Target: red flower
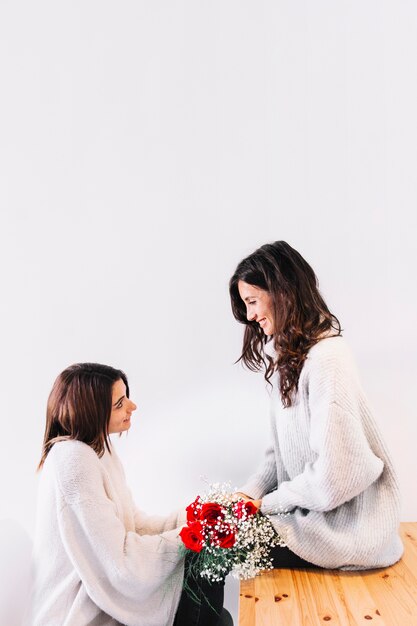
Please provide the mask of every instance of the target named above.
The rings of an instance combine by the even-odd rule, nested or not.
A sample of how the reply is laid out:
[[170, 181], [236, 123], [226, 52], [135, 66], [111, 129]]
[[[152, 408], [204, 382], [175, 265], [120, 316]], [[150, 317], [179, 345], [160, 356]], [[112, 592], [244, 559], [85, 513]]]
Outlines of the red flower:
[[187, 515], [187, 522], [194, 522], [200, 519], [201, 503], [200, 495], [199, 497], [198, 495], [194, 502], [189, 505], [186, 509]]
[[195, 552], [200, 552], [203, 547], [203, 529], [201, 523], [198, 521], [194, 522], [191, 522], [181, 530], [179, 534], [186, 548]]
[[234, 505], [233, 509], [238, 519], [242, 519], [246, 514], [246, 518], [253, 515], [259, 510], [251, 501], [246, 501], [240, 500]]
[[204, 503], [202, 506], [200, 518], [203, 522], [204, 520], [208, 525], [213, 526], [219, 521], [219, 517], [222, 521], [224, 518], [224, 514], [222, 508], [219, 504], [215, 503]]
[[244, 507], [248, 516], [251, 516], [257, 513], [258, 509], [251, 501], [247, 501], [246, 503], [245, 501]]
[[236, 539], [235, 534], [229, 526], [224, 526], [222, 531], [217, 532], [217, 539], [221, 548], [227, 549], [232, 547], [235, 543]]

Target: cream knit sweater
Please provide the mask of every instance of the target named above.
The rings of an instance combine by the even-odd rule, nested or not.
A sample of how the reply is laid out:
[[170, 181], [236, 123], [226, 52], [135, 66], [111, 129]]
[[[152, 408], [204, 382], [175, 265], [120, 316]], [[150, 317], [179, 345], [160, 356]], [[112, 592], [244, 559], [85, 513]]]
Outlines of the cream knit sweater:
[[107, 452], [100, 459], [90, 446], [78, 441], [66, 441], [55, 444], [47, 458], [41, 473], [38, 504], [38, 515], [34, 549], [35, 582], [31, 626], [115, 626], [119, 624], [130, 626], [172, 626], [182, 588], [183, 576], [183, 561], [179, 556], [178, 526], [184, 521], [183, 516], [175, 514], [167, 518], [149, 516], [136, 509], [126, 482], [122, 466], [114, 450], [111, 455]]
[[264, 465], [239, 490], [257, 499], [262, 498], [262, 512], [270, 516], [276, 529], [291, 550], [306, 560], [326, 568], [364, 569], [389, 566], [401, 557], [403, 549], [398, 533], [400, 504], [398, 484], [389, 455], [373, 420], [369, 406], [359, 383], [355, 366], [343, 337], [329, 337], [319, 341], [309, 352], [300, 376], [298, 390], [293, 407], [283, 409], [277, 387], [273, 389], [271, 402], [272, 446], [267, 450]]

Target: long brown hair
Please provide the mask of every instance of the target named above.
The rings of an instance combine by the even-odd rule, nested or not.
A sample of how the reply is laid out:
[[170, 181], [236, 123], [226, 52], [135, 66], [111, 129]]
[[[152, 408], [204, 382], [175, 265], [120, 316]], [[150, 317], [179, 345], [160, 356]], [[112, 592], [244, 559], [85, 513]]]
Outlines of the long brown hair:
[[[285, 407], [291, 406], [298, 388], [299, 377], [309, 349], [325, 334], [331, 333], [336, 336], [342, 334], [339, 320], [330, 312], [319, 291], [317, 278], [312, 268], [299, 253], [283, 240], [262, 246], [239, 263], [229, 285], [232, 309], [234, 317], [246, 326], [244, 334], [242, 353], [239, 359], [252, 371], [258, 371], [265, 368], [265, 379], [269, 382], [274, 372], [278, 371], [281, 400]], [[275, 328], [273, 338], [274, 347], [277, 354], [276, 359], [265, 353], [264, 346], [271, 339], [265, 335], [257, 322], [248, 320], [245, 305], [240, 296], [238, 288], [239, 280], [267, 291], [271, 295]]]
[[45, 431], [43, 443], [42, 455], [38, 468], [41, 469], [47, 456], [53, 445], [59, 441], [71, 439], [81, 441], [91, 446], [99, 456], [103, 455], [106, 446], [110, 453], [108, 437], [108, 425], [110, 418], [112, 406], [112, 388], [114, 383], [121, 379], [125, 384], [127, 397], [129, 397], [129, 390], [127, 378], [123, 371], [104, 365], [93, 363], [79, 363], [66, 368], [56, 379], [48, 399]]

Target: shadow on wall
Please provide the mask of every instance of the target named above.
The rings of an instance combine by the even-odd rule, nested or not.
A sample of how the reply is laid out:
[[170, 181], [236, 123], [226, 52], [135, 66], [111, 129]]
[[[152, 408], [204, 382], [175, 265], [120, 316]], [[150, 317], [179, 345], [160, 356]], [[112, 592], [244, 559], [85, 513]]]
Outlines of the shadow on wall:
[[0, 520], [0, 624], [10, 626], [22, 626], [25, 614], [28, 609], [31, 589], [31, 563], [32, 541], [27, 532], [13, 519]]

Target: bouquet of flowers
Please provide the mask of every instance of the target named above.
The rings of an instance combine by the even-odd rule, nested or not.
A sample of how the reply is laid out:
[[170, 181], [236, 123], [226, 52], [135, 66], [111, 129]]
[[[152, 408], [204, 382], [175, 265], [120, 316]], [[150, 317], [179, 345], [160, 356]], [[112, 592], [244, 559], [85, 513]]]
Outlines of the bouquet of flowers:
[[184, 553], [193, 553], [190, 575], [196, 578], [200, 576], [211, 582], [223, 582], [227, 574], [231, 573], [238, 579], [252, 578], [263, 570], [273, 569], [269, 554], [272, 547], [279, 545], [285, 545], [274, 529], [269, 519], [261, 514], [252, 502], [241, 499], [233, 501], [229, 484], [221, 485], [215, 483], [203, 497], [199, 496], [187, 508], [187, 524], [180, 532]]

